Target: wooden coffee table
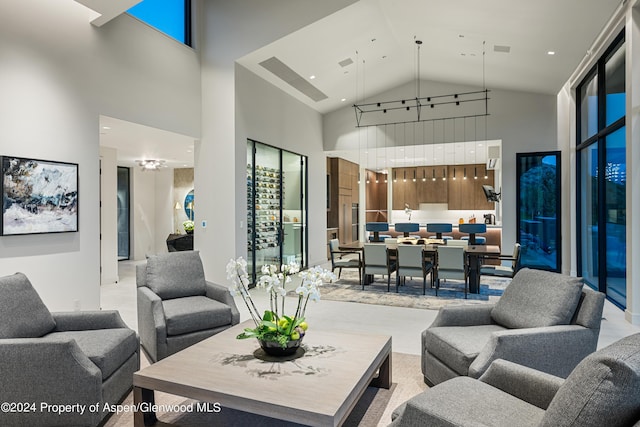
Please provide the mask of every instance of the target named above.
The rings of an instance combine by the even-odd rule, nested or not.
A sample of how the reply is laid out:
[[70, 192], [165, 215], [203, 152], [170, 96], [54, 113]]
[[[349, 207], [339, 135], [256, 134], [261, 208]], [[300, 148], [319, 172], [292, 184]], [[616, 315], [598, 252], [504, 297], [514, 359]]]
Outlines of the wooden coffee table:
[[[229, 408], [307, 425], [334, 426], [342, 424], [369, 385], [388, 389], [391, 384], [391, 336], [314, 330], [310, 329], [304, 338], [303, 347], [295, 356], [283, 360], [265, 355], [255, 339], [238, 340], [234, 338], [245, 328], [254, 325], [248, 320], [135, 373], [133, 378], [134, 406], [148, 410], [154, 401], [154, 390], [220, 405], [222, 409]], [[134, 426], [151, 425], [156, 422], [155, 412], [135, 412]]]

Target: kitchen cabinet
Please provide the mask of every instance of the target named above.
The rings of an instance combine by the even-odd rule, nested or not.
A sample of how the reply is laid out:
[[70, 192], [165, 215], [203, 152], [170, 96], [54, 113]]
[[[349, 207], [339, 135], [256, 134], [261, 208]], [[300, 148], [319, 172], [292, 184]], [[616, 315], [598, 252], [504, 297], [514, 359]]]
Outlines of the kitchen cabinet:
[[[448, 166], [448, 208], [451, 210], [495, 210], [494, 202], [487, 202], [482, 187], [483, 184], [494, 182], [494, 170], [486, 171], [485, 165], [481, 164], [469, 164], [465, 165]], [[485, 180], [485, 172], [487, 177]]]
[[366, 203], [365, 218], [366, 222], [388, 222], [387, 201], [387, 183], [384, 181], [387, 179], [387, 175], [382, 173], [367, 170], [365, 180], [366, 198], [365, 196]]
[[359, 166], [356, 164], [340, 158], [328, 158], [327, 161], [329, 204], [327, 211], [327, 224], [328, 228], [338, 228], [338, 238], [341, 243], [349, 243], [358, 240], [358, 209], [359, 197], [358, 174]]
[[[405, 168], [394, 168], [392, 171], [392, 189], [393, 193], [392, 202], [392, 210], [404, 210], [407, 204], [412, 209], [418, 209], [417, 186], [417, 172], [415, 167], [407, 167]], [[414, 182], [414, 175], [416, 179]]]
[[425, 166], [421, 167], [417, 167], [417, 191], [417, 203], [448, 203], [448, 188], [447, 181], [442, 179], [445, 167], [439, 166]]

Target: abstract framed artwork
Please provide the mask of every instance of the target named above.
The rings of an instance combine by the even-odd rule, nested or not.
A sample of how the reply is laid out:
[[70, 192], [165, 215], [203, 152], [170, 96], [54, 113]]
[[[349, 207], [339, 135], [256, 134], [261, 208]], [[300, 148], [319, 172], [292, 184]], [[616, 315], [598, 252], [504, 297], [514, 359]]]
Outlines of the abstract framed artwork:
[[0, 236], [47, 233], [78, 232], [78, 164], [7, 156], [0, 156], [2, 184], [2, 220], [0, 224]]

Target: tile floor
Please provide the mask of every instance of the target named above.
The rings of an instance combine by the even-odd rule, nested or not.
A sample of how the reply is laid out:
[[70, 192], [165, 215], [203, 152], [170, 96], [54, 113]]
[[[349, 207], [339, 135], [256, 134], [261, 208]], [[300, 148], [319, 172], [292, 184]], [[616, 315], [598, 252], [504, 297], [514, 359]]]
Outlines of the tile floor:
[[[339, 330], [375, 332], [392, 336], [393, 351], [410, 354], [420, 354], [420, 334], [435, 318], [437, 311], [324, 300], [307, 307], [307, 319], [312, 328], [332, 328]], [[132, 328], [137, 330], [135, 266], [141, 262], [129, 261], [119, 261], [119, 283], [101, 286], [101, 308], [119, 310], [124, 321]], [[625, 336], [640, 332], [640, 327], [632, 325], [625, 321], [623, 311], [607, 301], [605, 304], [598, 348], [607, 345]], [[251, 294], [259, 309], [265, 309], [268, 305], [265, 292], [255, 292]], [[248, 313], [241, 299], [236, 299], [242, 320], [248, 319]]]

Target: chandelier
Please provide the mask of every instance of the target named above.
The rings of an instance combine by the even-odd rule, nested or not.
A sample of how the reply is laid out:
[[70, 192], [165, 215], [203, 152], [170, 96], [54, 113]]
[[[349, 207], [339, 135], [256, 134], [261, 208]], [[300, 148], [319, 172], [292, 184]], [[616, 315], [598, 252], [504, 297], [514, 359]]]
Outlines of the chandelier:
[[417, 60], [416, 87], [416, 93], [415, 97], [386, 101], [380, 101], [356, 104], [353, 105], [356, 117], [356, 127], [363, 127], [412, 123], [489, 116], [488, 109], [489, 91], [486, 87], [484, 73], [485, 63], [485, 42], [483, 42], [483, 89], [479, 90], [432, 96], [422, 96], [420, 92], [420, 48], [422, 44], [422, 40], [415, 40]]
[[156, 171], [162, 168], [166, 167], [165, 162], [165, 160], [159, 160], [149, 159], [147, 160], [136, 160], [136, 161], [142, 170], [143, 171]]

